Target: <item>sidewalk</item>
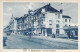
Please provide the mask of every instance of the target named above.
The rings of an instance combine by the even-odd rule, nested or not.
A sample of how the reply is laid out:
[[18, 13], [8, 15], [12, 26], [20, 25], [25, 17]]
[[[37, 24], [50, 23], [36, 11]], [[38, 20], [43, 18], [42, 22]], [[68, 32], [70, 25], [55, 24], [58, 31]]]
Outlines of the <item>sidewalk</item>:
[[49, 40], [54, 41], [64, 42], [68, 42], [71, 43], [69, 42], [73, 43], [71, 42], [75, 43], [79, 41], [78, 40], [72, 39], [66, 39], [58, 38], [54, 38], [42, 36], [33, 36], [33, 38], [37, 38]]

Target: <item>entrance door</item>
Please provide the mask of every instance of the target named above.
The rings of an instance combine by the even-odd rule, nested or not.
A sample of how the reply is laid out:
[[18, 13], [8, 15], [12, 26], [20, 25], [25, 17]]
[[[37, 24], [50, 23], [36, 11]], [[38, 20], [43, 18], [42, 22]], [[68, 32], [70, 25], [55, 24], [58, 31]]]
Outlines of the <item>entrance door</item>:
[[59, 29], [56, 29], [56, 34], [60, 35], [59, 34]]
[[48, 36], [50, 36], [52, 33], [52, 28], [47, 28], [47, 30], [46, 31]]

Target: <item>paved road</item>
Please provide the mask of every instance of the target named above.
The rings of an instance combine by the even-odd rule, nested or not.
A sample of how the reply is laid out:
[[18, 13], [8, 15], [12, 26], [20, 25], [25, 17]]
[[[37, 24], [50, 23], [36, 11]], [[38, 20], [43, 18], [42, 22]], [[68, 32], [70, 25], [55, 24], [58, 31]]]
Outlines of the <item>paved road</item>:
[[60, 39], [60, 42], [58, 38], [58, 40], [56, 39], [51, 39], [50, 37], [50, 39], [47, 37], [48, 38], [42, 37], [37, 38], [39, 37], [32, 37], [30, 40], [30, 38], [26, 36], [22, 36], [10, 35], [12, 36], [8, 36], [8, 38], [6, 39], [8, 39], [6, 43], [8, 45], [3, 48], [14, 49], [25, 49], [23, 48], [30, 49], [77, 49], [78, 47], [78, 42], [65, 40], [61, 39], [63, 40]]

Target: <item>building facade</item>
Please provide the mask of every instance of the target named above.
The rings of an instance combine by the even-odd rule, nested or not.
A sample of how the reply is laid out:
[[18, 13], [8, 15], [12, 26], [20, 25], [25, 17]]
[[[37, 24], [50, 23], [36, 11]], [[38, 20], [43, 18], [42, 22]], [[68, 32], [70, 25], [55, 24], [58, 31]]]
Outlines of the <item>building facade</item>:
[[63, 10], [62, 9], [59, 11], [51, 6], [50, 2], [49, 4], [46, 5], [33, 11], [34, 10], [30, 10], [29, 9], [28, 14], [24, 14], [24, 16], [20, 17], [15, 17], [13, 21], [13, 23], [10, 23], [14, 25], [8, 25], [12, 27], [11, 28], [13, 27], [14, 29], [13, 30], [14, 34], [26, 34], [30, 32], [34, 33], [34, 35], [43, 36], [49, 36], [54, 33], [54, 34], [58, 35], [63, 34], [65, 34], [65, 32], [63, 28], [67, 26], [68, 27], [69, 27], [72, 20], [70, 16], [64, 15], [63, 14]]
[[64, 30], [65, 30], [65, 34], [68, 35], [68, 38], [73, 38], [78, 39], [78, 26], [68, 26], [70, 27], [65, 27]]

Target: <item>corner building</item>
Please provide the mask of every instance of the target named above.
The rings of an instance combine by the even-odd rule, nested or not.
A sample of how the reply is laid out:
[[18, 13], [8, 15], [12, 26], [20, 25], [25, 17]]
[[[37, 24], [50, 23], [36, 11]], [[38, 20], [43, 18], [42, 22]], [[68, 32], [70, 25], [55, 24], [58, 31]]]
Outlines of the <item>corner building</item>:
[[[24, 16], [20, 17], [16, 17], [15, 20], [14, 25], [15, 23], [14, 28], [15, 30], [14, 31], [18, 34], [25, 34], [31, 31], [33, 34], [34, 32], [34, 35], [41, 36], [48, 36], [53, 34], [51, 33], [57, 34], [55, 35], [65, 34], [64, 30], [63, 29], [63, 28], [68, 27], [69, 27], [72, 20], [73, 19], [69, 16], [65, 15], [63, 15], [63, 10], [62, 9], [59, 11], [51, 6], [50, 2], [49, 4], [46, 5], [33, 11], [34, 10], [30, 10], [29, 9], [28, 14], [24, 14]], [[29, 29], [30, 31], [28, 31]]]
[[71, 17], [67, 16], [68, 15], [63, 15], [63, 13], [62, 9], [59, 11], [52, 7], [51, 4], [48, 4], [44, 6], [35, 10], [33, 13], [32, 11], [33, 15], [32, 13], [34, 20], [34, 26], [33, 24], [34, 28], [34, 33], [37, 35], [48, 36], [52, 34], [53, 33], [57, 35], [64, 34], [65, 34], [64, 30], [62, 29], [65, 28], [67, 25], [67, 27], [70, 26], [71, 21]]

